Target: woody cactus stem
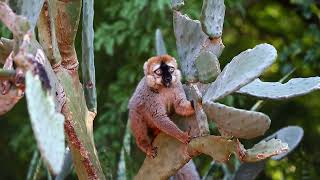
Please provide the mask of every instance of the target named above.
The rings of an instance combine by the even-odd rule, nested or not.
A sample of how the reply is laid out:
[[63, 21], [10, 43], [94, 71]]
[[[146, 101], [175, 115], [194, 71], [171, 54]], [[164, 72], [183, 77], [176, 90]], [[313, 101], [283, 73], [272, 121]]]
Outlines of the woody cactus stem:
[[94, 33], [93, 26], [94, 8], [94, 0], [83, 0], [83, 8], [82, 31], [82, 70], [83, 84], [86, 100], [87, 106], [89, 110], [90, 111], [96, 113], [97, 111], [97, 98], [96, 91], [95, 76], [94, 53], [93, 45]]
[[79, 23], [81, 10], [82, 2], [81, 0], [73, 0], [71, 1], [54, 1], [54, 7], [56, 33], [57, 37], [58, 45], [62, 59], [62, 66], [68, 70], [74, 70], [78, 68], [78, 63], [77, 56], [74, 43]]
[[38, 27], [38, 32], [39, 42], [43, 48], [44, 51], [48, 57], [48, 59], [53, 66], [55, 66], [61, 63], [61, 57], [59, 52], [58, 45], [56, 39], [56, 32], [54, 24], [54, 16], [53, 12], [55, 7], [54, 8], [52, 0], [46, 0], [44, 3], [43, 9], [41, 11], [37, 25]]
[[65, 129], [66, 133], [68, 136], [69, 144], [76, 171], [79, 179], [105, 179], [96, 151], [93, 140], [93, 133], [92, 129], [94, 116], [96, 115], [89, 112], [86, 103], [83, 89], [78, 76], [78, 64], [77, 55], [75, 49], [74, 42], [79, 23], [82, 1], [80, 0], [76, 0], [72, 1], [54, 1], [55, 11], [54, 17], [56, 18], [55, 24], [58, 44], [62, 59], [62, 63], [63, 70], [57, 72], [57, 75], [65, 91], [67, 99], [66, 103], [63, 108], [62, 111], [66, 118]]

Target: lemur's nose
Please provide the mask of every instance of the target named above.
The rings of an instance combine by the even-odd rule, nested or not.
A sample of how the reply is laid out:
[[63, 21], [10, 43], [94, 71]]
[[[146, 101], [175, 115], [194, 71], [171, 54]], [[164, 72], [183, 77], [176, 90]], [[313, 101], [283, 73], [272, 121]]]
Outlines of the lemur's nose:
[[171, 76], [167, 76], [167, 78], [166, 76], [164, 80], [167, 82], [169, 82], [173, 79], [172, 78]]

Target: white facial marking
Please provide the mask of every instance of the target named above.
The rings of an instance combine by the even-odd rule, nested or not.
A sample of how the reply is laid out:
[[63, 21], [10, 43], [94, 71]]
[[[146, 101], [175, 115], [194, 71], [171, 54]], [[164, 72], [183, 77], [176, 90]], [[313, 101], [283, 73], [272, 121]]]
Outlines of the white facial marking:
[[160, 64], [155, 64], [152, 69], [152, 71], [154, 71], [158, 69], [159, 67], [160, 69]]

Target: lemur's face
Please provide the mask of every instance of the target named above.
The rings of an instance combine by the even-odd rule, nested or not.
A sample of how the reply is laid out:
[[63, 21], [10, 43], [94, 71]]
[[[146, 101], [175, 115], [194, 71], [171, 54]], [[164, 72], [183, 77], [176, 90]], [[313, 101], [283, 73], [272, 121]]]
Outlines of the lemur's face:
[[159, 83], [161, 80], [162, 85], [166, 87], [170, 87], [172, 83], [172, 80], [174, 75], [175, 69], [174, 65], [170, 64], [171, 63], [167, 64], [162, 61], [161, 62], [160, 64], [156, 64], [153, 68], [154, 75]]
[[176, 83], [178, 81], [180, 81], [180, 72], [177, 68], [177, 64], [175, 59], [172, 57], [168, 55], [163, 55], [165, 56], [159, 56], [150, 58], [145, 64], [144, 66], [145, 74], [147, 78], [147, 80], [148, 86], [154, 89], [158, 89], [162, 87], [166, 87], [166, 88], [170, 87]]

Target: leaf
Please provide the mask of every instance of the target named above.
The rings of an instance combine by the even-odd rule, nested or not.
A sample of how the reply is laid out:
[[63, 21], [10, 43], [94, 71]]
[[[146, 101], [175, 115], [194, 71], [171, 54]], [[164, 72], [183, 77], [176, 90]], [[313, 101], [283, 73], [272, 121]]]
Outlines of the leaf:
[[255, 79], [263, 73], [266, 69], [272, 65], [276, 58], [276, 49], [272, 45], [266, 44], [259, 44], [255, 48], [247, 50], [234, 57], [230, 63], [226, 65], [222, 72], [220, 73], [215, 82], [212, 83], [204, 97], [205, 102], [211, 101], [215, 101], [224, 97], [233, 92], [238, 90]]
[[224, 47], [221, 41], [221, 39], [217, 40], [210, 40], [208, 36], [202, 31], [200, 21], [190, 19], [189, 17], [180, 13], [181, 12], [174, 11], [173, 20], [174, 18], [174, 30], [176, 38], [176, 42], [178, 50], [179, 57], [181, 64], [181, 70], [187, 81], [192, 82], [197, 82], [197, 72], [195, 64], [196, 59], [200, 55], [201, 51], [209, 51], [218, 57], [219, 57]]
[[171, 0], [172, 5], [172, 9], [177, 10], [179, 10], [183, 5], [184, 7], [184, 0]]
[[167, 54], [167, 52], [163, 38], [162, 34], [160, 29], [157, 29], [156, 32], [156, 49], [157, 55], [163, 55]]
[[260, 112], [248, 111], [226, 106], [222, 104], [211, 102], [206, 102], [204, 105], [204, 109], [209, 119], [215, 122], [220, 132], [224, 136], [233, 136], [237, 138], [251, 139], [252, 138], [263, 135], [269, 127], [271, 122], [268, 116]]
[[39, 76], [33, 76], [29, 70], [26, 74], [26, 92], [27, 104], [31, 122], [35, 137], [42, 156], [54, 174], [58, 174], [61, 170], [63, 164], [64, 156], [65, 145], [64, 126], [64, 116], [61, 114], [55, 111], [55, 106], [53, 97], [49, 95], [49, 93], [44, 91], [41, 85], [41, 81], [39, 80]]
[[280, 139], [272, 139], [268, 141], [263, 140], [257, 144], [252, 147], [252, 148], [245, 151], [245, 156], [241, 158], [242, 161], [249, 162], [255, 162], [260, 160], [265, 159], [272, 156], [286, 152], [289, 150], [288, 144], [287, 143], [283, 143]]
[[200, 20], [201, 18], [201, 23], [203, 31], [209, 36], [212, 37], [217, 38], [222, 36], [223, 25], [225, 13], [225, 9], [224, 0], [204, 0], [203, 3]]
[[243, 94], [245, 94], [253, 96], [260, 98], [272, 99], [276, 100], [279, 99], [287, 99], [298, 96], [304, 95], [316, 90], [320, 90], [320, 77], [311, 77], [307, 78], [295, 78], [290, 80], [286, 83], [283, 84], [279, 82], [263, 82], [259, 79], [257, 79], [247, 85], [243, 87], [238, 91], [236, 92]]
[[208, 51], [203, 51], [197, 58], [195, 62], [196, 63], [196, 67], [198, 74], [199, 81], [203, 83], [208, 83], [213, 82], [220, 73], [221, 72], [220, 67], [219, 61], [217, 57], [212, 53]]
[[267, 138], [265, 139], [274, 138], [279, 139], [284, 142], [288, 144], [289, 149], [290, 150], [286, 152], [272, 157], [273, 160], [280, 160], [285, 157], [295, 149], [299, 144], [302, 139], [304, 132], [302, 128], [298, 126], [288, 126], [288, 127], [280, 129], [275, 133]]

